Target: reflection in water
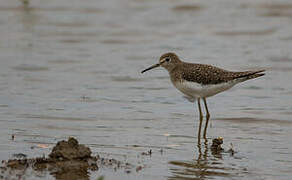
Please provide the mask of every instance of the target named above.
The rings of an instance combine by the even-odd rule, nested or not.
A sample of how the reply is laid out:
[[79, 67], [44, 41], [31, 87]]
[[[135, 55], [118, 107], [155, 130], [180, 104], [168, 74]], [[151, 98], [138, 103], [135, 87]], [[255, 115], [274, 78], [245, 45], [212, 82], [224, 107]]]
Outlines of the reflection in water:
[[90, 179], [89, 172], [88, 173], [89, 169], [87, 167], [77, 166], [75, 167], [71, 165], [71, 167], [69, 164], [69, 166], [63, 169], [57, 170], [59, 171], [53, 170], [50, 172], [56, 179], [57, 180], [64, 180], [68, 179], [73, 180], [88, 180]]
[[204, 140], [204, 151], [202, 148], [201, 143], [198, 143], [197, 148], [198, 146], [198, 153], [197, 155], [195, 154], [194, 160], [190, 161], [170, 161], [169, 164], [174, 165], [174, 167], [169, 168], [173, 175], [167, 179], [184, 179], [182, 180], [191, 179], [206, 179], [208, 178], [217, 176], [218, 177], [222, 177], [231, 176], [230, 172], [226, 172], [227, 170], [231, 170], [233, 169], [229, 168], [223, 166], [223, 161], [221, 151], [211, 152], [211, 156], [210, 154], [208, 145], [208, 141], [205, 137]]
[[[19, 8], [21, 9], [19, 16], [21, 24], [22, 22], [23, 28], [23, 32], [26, 33], [33, 35], [32, 34], [34, 30], [34, 27], [37, 22], [37, 16], [34, 12], [34, 8], [29, 7], [28, 4], [24, 4], [23, 7]], [[33, 37], [32, 35], [31, 37]]]
[[[30, 7], [29, 2], [28, 0], [22, 0], [23, 6], [20, 7], [20, 10], [18, 16], [18, 22], [23, 25], [22, 26], [19, 31], [19, 34], [21, 34], [20, 38], [17, 42], [15, 46], [17, 47], [21, 47], [22, 52], [22, 57], [19, 57], [25, 62], [29, 61], [27, 60], [29, 59], [33, 59], [34, 53], [34, 40], [36, 36], [35, 33], [35, 25], [37, 24], [37, 20], [38, 16], [34, 13], [34, 8]], [[42, 68], [46, 69], [46, 67], [41, 67], [42, 70]], [[31, 68], [34, 69], [34, 67]], [[32, 64], [28, 65], [29, 66]]]
[[[204, 139], [206, 139], [207, 130], [210, 117], [206, 103], [205, 102], [206, 111], [208, 112], [206, 116], [206, 120], [203, 134]], [[200, 118], [199, 124], [198, 137], [198, 144], [201, 144], [201, 130], [203, 118], [203, 116], [198, 117]], [[199, 109], [201, 112], [201, 108], [199, 104]]]
[[52, 167], [47, 170], [50, 172], [42, 171], [34, 171], [30, 168], [7, 168], [4, 172], [4, 170], [0, 172], [1, 176], [0, 177], [6, 177], [6, 179], [33, 179], [30, 177], [39, 177], [35, 179], [48, 179], [48, 174], [52, 175], [54, 178], [52, 179], [59, 180], [69, 180], [67, 179], [74, 180], [89, 180], [90, 178], [90, 169], [85, 167], [86, 166], [79, 166], [73, 163], [71, 165], [69, 160], [68, 164], [64, 164], [60, 166], [58, 163], [56, 167]]

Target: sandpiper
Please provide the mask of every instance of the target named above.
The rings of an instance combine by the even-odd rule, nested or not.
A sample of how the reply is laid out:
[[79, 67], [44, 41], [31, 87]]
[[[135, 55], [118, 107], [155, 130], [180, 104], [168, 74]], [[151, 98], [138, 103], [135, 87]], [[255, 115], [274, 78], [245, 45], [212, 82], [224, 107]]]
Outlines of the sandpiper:
[[170, 52], [162, 55], [160, 58], [158, 63], [140, 72], [143, 73], [154, 68], [161, 66], [165, 68], [169, 73], [172, 84], [187, 97], [187, 99], [193, 102], [197, 100], [200, 117], [199, 134], [198, 139], [200, 135], [203, 116], [201, 108], [200, 100], [203, 99], [206, 111], [206, 123], [204, 131], [204, 137], [206, 137], [206, 134], [208, 123], [210, 116], [209, 110], [208, 110], [206, 98], [227, 90], [239, 83], [247, 80], [256, 78], [264, 75], [264, 70], [249, 71], [237, 72], [229, 71], [213, 66], [205, 64], [198, 64], [185, 62], [181, 60], [175, 53]]

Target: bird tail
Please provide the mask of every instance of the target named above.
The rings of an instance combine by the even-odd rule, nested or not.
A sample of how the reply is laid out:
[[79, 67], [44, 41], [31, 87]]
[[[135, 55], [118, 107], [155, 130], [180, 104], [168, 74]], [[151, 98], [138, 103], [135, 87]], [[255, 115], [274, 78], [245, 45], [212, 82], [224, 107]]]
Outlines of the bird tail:
[[236, 75], [235, 79], [239, 79], [243, 81], [245, 81], [251, 79], [252, 79], [265, 75], [265, 73], [262, 73], [266, 70], [258, 70], [256, 71], [251, 71], [239, 72], [237, 76]]

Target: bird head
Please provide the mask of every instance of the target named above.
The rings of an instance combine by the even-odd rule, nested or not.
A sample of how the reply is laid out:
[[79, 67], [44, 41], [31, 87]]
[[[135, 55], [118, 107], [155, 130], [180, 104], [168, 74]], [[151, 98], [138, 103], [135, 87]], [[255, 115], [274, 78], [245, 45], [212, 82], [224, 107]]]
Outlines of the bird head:
[[162, 66], [163, 67], [170, 72], [171, 71], [175, 68], [177, 64], [181, 62], [181, 61], [177, 55], [175, 53], [169, 52], [170, 53], [166, 53], [162, 55], [159, 59], [159, 63], [153, 65], [148, 68], [147, 68], [140, 73], [143, 73], [147, 71], [155, 68], [158, 67]]

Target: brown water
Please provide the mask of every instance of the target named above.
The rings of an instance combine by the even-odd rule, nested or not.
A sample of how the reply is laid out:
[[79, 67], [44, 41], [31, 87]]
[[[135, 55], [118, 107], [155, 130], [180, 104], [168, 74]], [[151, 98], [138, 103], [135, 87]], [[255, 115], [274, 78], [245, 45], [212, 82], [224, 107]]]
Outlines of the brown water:
[[[30, 6], [25, 6], [19, 1], [0, 0], [0, 159], [8, 159], [15, 153], [24, 153], [31, 157], [46, 155], [58, 140], [73, 136], [79, 139], [81, 143], [88, 145], [96, 153], [144, 166], [143, 171], [127, 173], [104, 168], [89, 175], [95, 180], [97, 176], [104, 175], [106, 179], [280, 179], [291, 179], [292, 159], [292, 17], [292, 1], [248, 0], [183, 1], [161, 0], [102, 0], [98, 1], [70, 0], [30, 1]], [[211, 116], [211, 126], [208, 130], [208, 145], [212, 139], [221, 135], [224, 139], [224, 147], [227, 151], [232, 143], [236, 152], [233, 157], [229, 153], [212, 154], [202, 141], [201, 148], [197, 147], [198, 114], [196, 106], [186, 101], [170, 83], [167, 72], [161, 68], [142, 75], [138, 72], [157, 62], [160, 54], [173, 50], [185, 61], [212, 64], [229, 70], [243, 70], [259, 68], [267, 68], [266, 76], [241, 84], [226, 92], [208, 99]], [[141, 152], [153, 150], [152, 156], [141, 157]], [[40, 144], [47, 144], [50, 148], [41, 148]], [[54, 179], [52, 175], [46, 174], [46, 179]], [[15, 141], [11, 140], [11, 134], [15, 134]]]

